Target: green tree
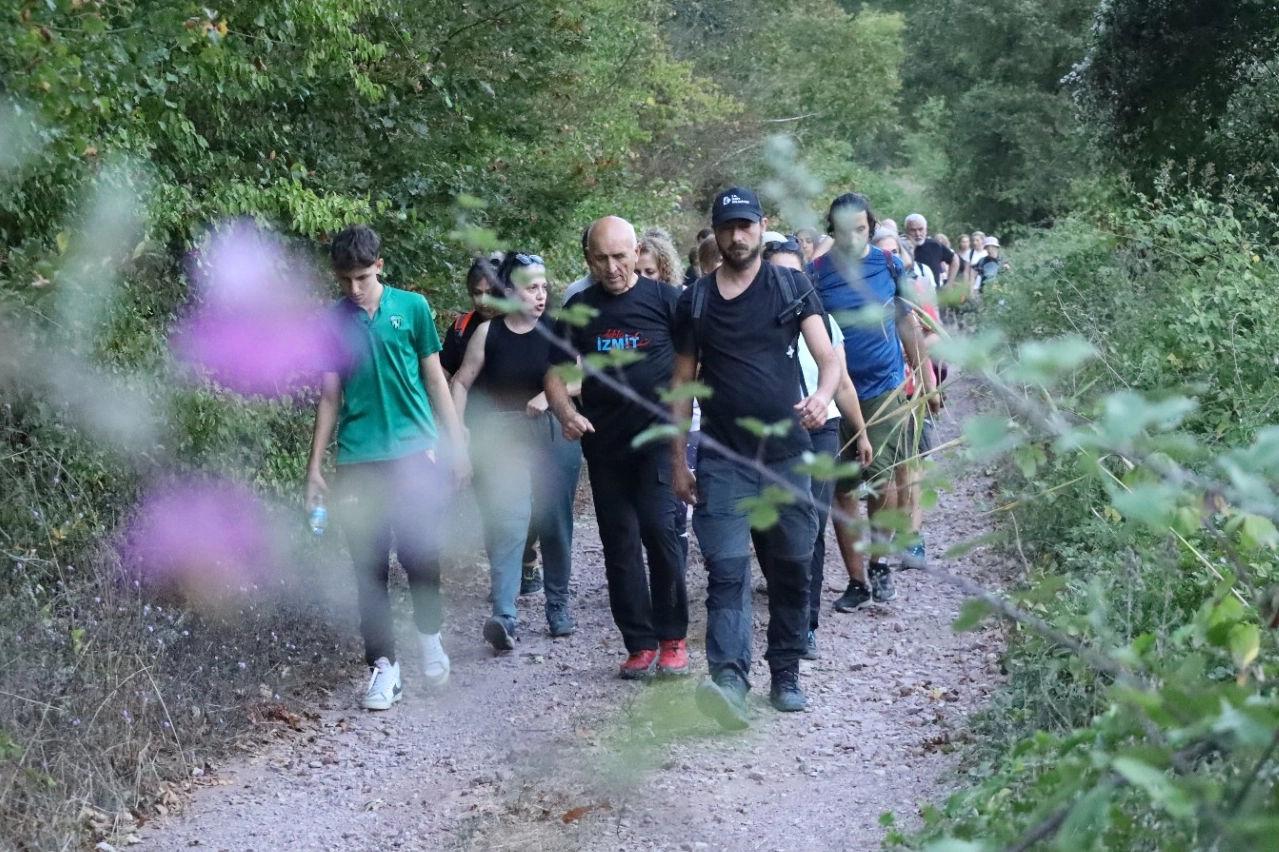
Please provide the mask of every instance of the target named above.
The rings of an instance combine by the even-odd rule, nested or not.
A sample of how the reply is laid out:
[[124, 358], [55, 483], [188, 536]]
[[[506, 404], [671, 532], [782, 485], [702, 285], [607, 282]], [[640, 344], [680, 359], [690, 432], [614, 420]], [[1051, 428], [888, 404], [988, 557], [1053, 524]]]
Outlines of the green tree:
[[1187, 174], [1213, 188], [1239, 181], [1275, 198], [1273, 162], [1279, 153], [1279, 138], [1275, 133], [1274, 108], [1279, 99], [1279, 20], [1272, 3], [1257, 0], [1229, 0], [1225, 2], [1154, 0], [1121, 0], [1102, 5], [1090, 49], [1075, 73], [1076, 90], [1108, 153], [1113, 166], [1133, 176], [1141, 187], [1149, 189], [1161, 173], [1170, 169], [1178, 179]]

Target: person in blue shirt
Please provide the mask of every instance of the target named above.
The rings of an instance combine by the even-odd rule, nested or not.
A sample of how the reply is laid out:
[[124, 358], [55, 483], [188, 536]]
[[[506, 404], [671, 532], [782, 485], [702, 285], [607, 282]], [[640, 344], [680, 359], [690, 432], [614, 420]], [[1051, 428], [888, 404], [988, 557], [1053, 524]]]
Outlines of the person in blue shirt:
[[[912, 415], [903, 389], [906, 365], [918, 372], [923, 360], [918, 328], [911, 318], [911, 304], [917, 299], [905, 278], [901, 262], [869, 243], [878, 223], [865, 196], [847, 192], [833, 200], [827, 216], [827, 229], [834, 242], [831, 251], [814, 259], [805, 269], [813, 280], [824, 309], [833, 316], [843, 332], [847, 368], [856, 390], [874, 458], [858, 480], [842, 480], [836, 485], [835, 505], [851, 518], [858, 515], [859, 490], [863, 481], [870, 485], [867, 512], [874, 537], [876, 516], [898, 506], [893, 472], [909, 455], [907, 438]], [[868, 571], [857, 547], [857, 535], [843, 523], [835, 527], [850, 581], [847, 591], [835, 602], [836, 611], [849, 612], [871, 600], [887, 602], [896, 596], [888, 564], [882, 554], [873, 553]], [[930, 407], [937, 405], [936, 382], [929, 371], [922, 371], [925, 396]], [[848, 431], [840, 441], [846, 461], [857, 462], [855, 434]]]

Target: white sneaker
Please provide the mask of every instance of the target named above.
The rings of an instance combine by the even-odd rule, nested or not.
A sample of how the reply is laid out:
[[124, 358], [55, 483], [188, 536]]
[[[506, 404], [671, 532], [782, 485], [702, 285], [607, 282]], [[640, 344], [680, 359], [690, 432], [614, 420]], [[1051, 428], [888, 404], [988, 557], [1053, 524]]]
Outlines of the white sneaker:
[[419, 633], [423, 652], [425, 677], [430, 686], [437, 687], [445, 685], [449, 679], [450, 669], [450, 661], [442, 646], [440, 633], [429, 634], [425, 633]]
[[393, 664], [385, 657], [380, 657], [371, 669], [370, 681], [362, 705], [366, 710], [386, 710], [402, 699], [402, 687], [398, 662]]

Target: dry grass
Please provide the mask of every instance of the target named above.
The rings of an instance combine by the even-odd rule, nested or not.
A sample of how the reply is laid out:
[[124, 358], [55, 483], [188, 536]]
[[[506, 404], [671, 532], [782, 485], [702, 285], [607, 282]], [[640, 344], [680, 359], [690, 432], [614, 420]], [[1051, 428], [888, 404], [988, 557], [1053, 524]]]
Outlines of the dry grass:
[[[333, 628], [320, 601], [289, 602], [267, 590], [251, 590], [234, 606], [199, 614], [169, 598], [158, 598], [121, 577], [105, 556], [92, 572], [14, 561], [10, 575], [0, 585], [0, 847], [22, 850], [79, 849], [86, 837], [123, 839], [140, 824], [181, 804], [179, 792], [208, 777], [219, 760], [262, 720], [262, 704], [286, 706], [345, 676], [357, 658], [350, 627]], [[30, 578], [60, 576], [52, 588]]]

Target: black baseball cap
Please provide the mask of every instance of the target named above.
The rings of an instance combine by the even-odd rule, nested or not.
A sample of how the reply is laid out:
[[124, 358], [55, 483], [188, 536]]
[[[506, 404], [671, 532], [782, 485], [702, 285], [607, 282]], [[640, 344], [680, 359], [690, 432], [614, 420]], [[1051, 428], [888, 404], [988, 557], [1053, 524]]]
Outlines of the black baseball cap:
[[756, 194], [749, 189], [742, 187], [730, 187], [717, 195], [712, 208], [712, 225], [718, 226], [726, 222], [739, 219], [755, 222], [761, 221], [764, 217], [762, 208]]

